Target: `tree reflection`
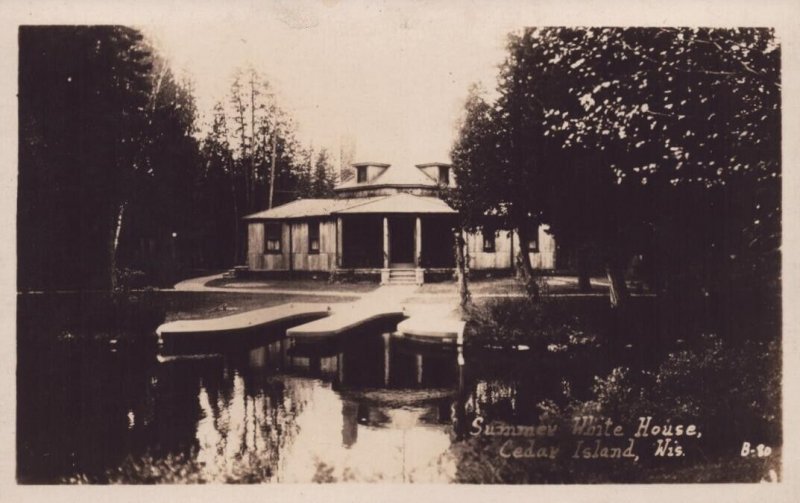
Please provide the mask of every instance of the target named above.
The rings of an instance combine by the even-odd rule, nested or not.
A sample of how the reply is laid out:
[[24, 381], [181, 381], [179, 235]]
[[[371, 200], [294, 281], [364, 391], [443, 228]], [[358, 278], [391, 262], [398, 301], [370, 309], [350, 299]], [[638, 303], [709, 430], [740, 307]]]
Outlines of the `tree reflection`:
[[201, 410], [201, 417], [197, 424], [196, 433], [198, 447], [197, 459], [204, 467], [207, 480], [228, 481], [243, 479], [265, 481], [272, 480], [279, 471], [283, 453], [300, 431], [296, 419], [309, 401], [312, 383], [297, 378], [277, 378], [260, 364], [264, 361], [276, 361], [250, 354], [250, 365], [231, 369], [218, 381], [203, 381], [196, 396]]

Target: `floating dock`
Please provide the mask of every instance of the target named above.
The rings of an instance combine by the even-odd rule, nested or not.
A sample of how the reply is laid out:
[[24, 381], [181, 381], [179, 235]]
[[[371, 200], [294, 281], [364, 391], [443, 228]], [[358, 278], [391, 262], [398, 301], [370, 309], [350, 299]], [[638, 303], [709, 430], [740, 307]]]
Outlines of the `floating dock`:
[[372, 323], [398, 321], [405, 317], [403, 309], [398, 306], [383, 307], [362, 303], [355, 303], [337, 309], [331, 316], [301, 325], [292, 327], [287, 330], [287, 336], [293, 337], [298, 341], [321, 340], [339, 335], [347, 331], [359, 328]]
[[465, 322], [459, 319], [448, 316], [422, 315], [410, 316], [410, 318], [398, 324], [396, 334], [401, 337], [420, 342], [444, 344], [447, 345], [463, 345], [463, 335], [465, 326]]
[[329, 316], [331, 312], [329, 305], [316, 303], [291, 303], [218, 318], [194, 320], [180, 320], [163, 324], [157, 328], [156, 333], [159, 338], [162, 355], [211, 353], [228, 347], [265, 341], [271, 334], [276, 338], [281, 338], [288, 327]]

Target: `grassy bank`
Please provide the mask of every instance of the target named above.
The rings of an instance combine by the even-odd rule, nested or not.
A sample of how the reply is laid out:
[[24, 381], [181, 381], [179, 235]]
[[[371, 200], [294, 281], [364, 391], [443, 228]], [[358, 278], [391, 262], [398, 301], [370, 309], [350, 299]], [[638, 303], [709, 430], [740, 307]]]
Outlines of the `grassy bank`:
[[[606, 417], [624, 425], [635, 425], [640, 417], [652, 416], [657, 421], [675, 424], [696, 424], [703, 432], [703, 439], [687, 446], [686, 457], [671, 461], [653, 458], [634, 466], [628, 462], [612, 463], [607, 469], [581, 470], [582, 461], [567, 460], [558, 465], [497, 459], [495, 445], [465, 435], [454, 447], [470, 468], [463, 471], [463, 482], [485, 481], [486, 476], [501, 483], [538, 482], [694, 482], [755, 481], [780, 475], [781, 417], [781, 341], [772, 319], [750, 320], [744, 328], [761, 322], [762, 331], [746, 332], [732, 321], [738, 314], [728, 313], [721, 324], [708, 316], [697, 320], [674, 320], [669, 317], [676, 308], [653, 298], [637, 298], [622, 312], [611, 310], [605, 298], [557, 298], [535, 303], [523, 298], [480, 299], [467, 313], [468, 325], [464, 343], [475, 348], [498, 347], [523, 344], [530, 347], [532, 366], [552, 369], [545, 373], [559, 376], [551, 395], [537, 403], [534, 422], [557, 423], [567, 430], [573, 418], [584, 416]], [[740, 453], [744, 441], [771, 446], [773, 454], [762, 459], [742, 459]], [[485, 366], [497, 358], [487, 353]]]
[[239, 279], [219, 278], [208, 282], [205, 286], [212, 287], [248, 289], [302, 290], [311, 292], [322, 291], [333, 291], [345, 293], [352, 293], [356, 295], [370, 292], [380, 287], [376, 282], [360, 282], [356, 283], [334, 282], [333, 283], [321, 278], [316, 280], [312, 279], [272, 280], [261, 280]]
[[46, 336], [54, 332], [61, 333], [68, 332], [75, 336], [87, 334], [97, 337], [103, 334], [122, 335], [152, 334], [159, 324], [169, 321], [184, 319], [214, 318], [292, 302], [338, 303], [351, 301], [357, 298], [334, 296], [220, 292], [146, 291], [121, 293], [87, 292], [30, 294], [19, 294], [17, 298], [18, 333]]

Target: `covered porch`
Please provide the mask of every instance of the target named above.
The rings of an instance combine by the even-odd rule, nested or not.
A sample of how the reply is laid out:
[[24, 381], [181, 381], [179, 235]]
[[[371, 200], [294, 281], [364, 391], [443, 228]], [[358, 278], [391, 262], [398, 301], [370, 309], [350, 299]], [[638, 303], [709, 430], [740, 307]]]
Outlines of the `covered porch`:
[[338, 269], [380, 269], [381, 284], [423, 284], [425, 269], [445, 269], [454, 267], [453, 247], [454, 243], [453, 230], [457, 222], [454, 211], [440, 199], [411, 196], [394, 196], [347, 209], [336, 213]]

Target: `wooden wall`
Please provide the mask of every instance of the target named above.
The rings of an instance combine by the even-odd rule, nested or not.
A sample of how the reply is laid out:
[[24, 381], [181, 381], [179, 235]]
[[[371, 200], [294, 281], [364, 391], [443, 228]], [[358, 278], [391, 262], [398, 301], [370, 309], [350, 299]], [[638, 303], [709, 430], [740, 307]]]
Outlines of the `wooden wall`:
[[[509, 236], [509, 232], [505, 230], [497, 230], [495, 240], [495, 252], [489, 253], [483, 251], [483, 237], [481, 232], [471, 233], [466, 234], [467, 247], [470, 257], [469, 268], [474, 269], [504, 269], [514, 267], [514, 260], [512, 256], [511, 245], [513, 239], [514, 257], [519, 253], [519, 239], [516, 232], [513, 232], [513, 236]], [[555, 239], [546, 232], [547, 226], [540, 226], [538, 231], [539, 245], [539, 252], [529, 254], [533, 267], [537, 269], [555, 269]]]
[[319, 253], [309, 253], [308, 230], [308, 221], [282, 221], [281, 246], [281, 253], [264, 253], [265, 246], [264, 237], [264, 222], [251, 222], [248, 227], [248, 267], [252, 270], [287, 270], [310, 271], [327, 271], [335, 268], [336, 258], [336, 223], [335, 219], [320, 220], [320, 248]]
[[[282, 228], [281, 253], [264, 253], [264, 222], [251, 222], [248, 226], [248, 267], [252, 270], [330, 271], [336, 267], [336, 219], [323, 219], [320, 225], [320, 252], [314, 254], [308, 253], [308, 221], [284, 221]], [[514, 257], [519, 252], [519, 240], [517, 235], [509, 236], [509, 231], [498, 229], [495, 240], [495, 252], [489, 253], [483, 252], [483, 240], [481, 232], [467, 233], [466, 238], [470, 258], [469, 267], [473, 269], [508, 269], [514, 266], [511, 248], [513, 239]], [[538, 233], [539, 239], [539, 252], [530, 254], [533, 267], [539, 269], [555, 269], [556, 249], [554, 238], [546, 232], [546, 226], [540, 226]], [[291, 258], [289, 252], [290, 225], [292, 241]]]
[[505, 269], [513, 267], [511, 253], [511, 240], [509, 236], [509, 232], [505, 230], [498, 230], [495, 234], [495, 252], [483, 252], [483, 232], [467, 233], [466, 238], [467, 248], [469, 255], [469, 267], [472, 269]]
[[336, 223], [335, 219], [320, 220], [320, 246], [319, 253], [309, 253], [308, 226], [308, 221], [295, 221], [291, 223], [292, 231], [292, 260], [293, 270], [304, 271], [328, 271], [335, 268], [336, 254]]

